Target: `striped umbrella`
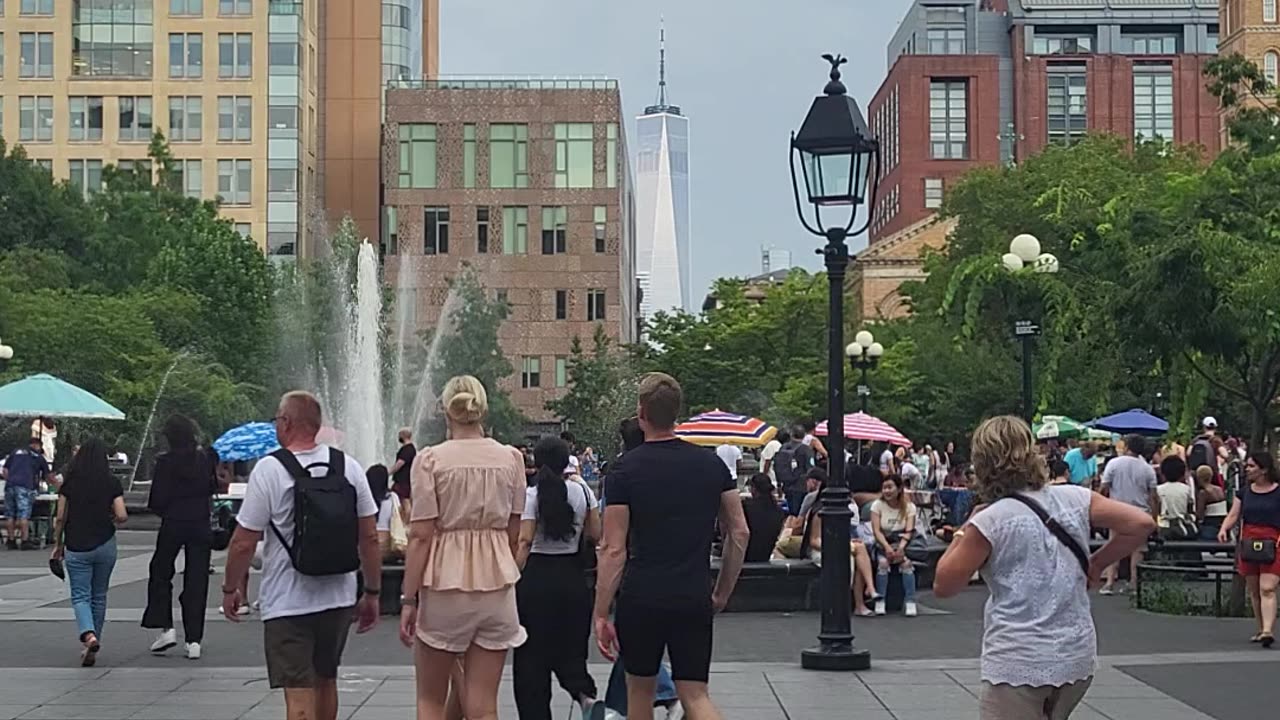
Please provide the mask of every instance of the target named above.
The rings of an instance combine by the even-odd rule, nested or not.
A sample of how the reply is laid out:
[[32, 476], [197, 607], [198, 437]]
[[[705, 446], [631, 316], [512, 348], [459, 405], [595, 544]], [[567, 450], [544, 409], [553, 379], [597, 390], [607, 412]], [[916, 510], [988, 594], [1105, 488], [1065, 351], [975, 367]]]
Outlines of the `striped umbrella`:
[[[910, 447], [911, 443], [908, 439], [892, 426], [873, 416], [859, 412], [845, 415], [843, 419], [844, 438], [875, 442], [886, 442], [894, 445]], [[828, 422], [824, 420], [817, 425], [814, 434], [820, 436], [828, 436]]]
[[688, 442], [703, 446], [718, 446], [724, 444], [752, 447], [759, 447], [768, 443], [776, 435], [777, 429], [757, 418], [715, 410], [692, 417], [676, 427], [675, 434]]

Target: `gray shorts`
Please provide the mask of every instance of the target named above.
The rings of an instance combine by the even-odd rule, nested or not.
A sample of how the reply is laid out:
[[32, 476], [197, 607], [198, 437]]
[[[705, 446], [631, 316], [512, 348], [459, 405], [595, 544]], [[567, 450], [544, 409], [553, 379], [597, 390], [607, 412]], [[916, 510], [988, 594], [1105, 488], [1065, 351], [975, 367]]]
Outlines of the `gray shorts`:
[[347, 607], [303, 615], [275, 618], [264, 621], [264, 646], [270, 688], [315, 688], [318, 681], [336, 679], [355, 609]]
[[1013, 686], [1005, 684], [993, 685], [983, 680], [980, 701], [980, 720], [1067, 720], [1090, 687], [1093, 677], [1063, 686]]

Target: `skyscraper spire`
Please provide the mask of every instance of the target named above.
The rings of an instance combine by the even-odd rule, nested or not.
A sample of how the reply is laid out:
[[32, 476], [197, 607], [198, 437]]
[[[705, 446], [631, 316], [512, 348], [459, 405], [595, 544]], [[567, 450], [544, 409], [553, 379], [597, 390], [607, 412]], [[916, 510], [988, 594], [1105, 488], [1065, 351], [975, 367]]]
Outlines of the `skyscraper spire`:
[[663, 16], [660, 16], [660, 43], [659, 90], [658, 106], [662, 107], [666, 107], [665, 57], [665, 21]]

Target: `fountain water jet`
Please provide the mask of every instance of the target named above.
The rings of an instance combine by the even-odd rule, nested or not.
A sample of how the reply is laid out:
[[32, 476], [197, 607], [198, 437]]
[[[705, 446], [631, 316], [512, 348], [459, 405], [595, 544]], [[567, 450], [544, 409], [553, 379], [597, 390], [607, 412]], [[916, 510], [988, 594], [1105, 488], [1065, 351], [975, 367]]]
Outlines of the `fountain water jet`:
[[189, 353], [184, 350], [179, 352], [163, 376], [145, 423], [138, 450], [134, 457], [134, 462], [128, 489], [132, 490], [136, 481], [137, 470], [142, 464], [142, 455], [150, 435], [152, 425], [160, 400], [164, 393], [170, 378], [178, 365]]
[[343, 395], [338, 427], [345, 435], [344, 449], [365, 467], [383, 461], [386, 443], [384, 412], [382, 393], [382, 368], [380, 341], [382, 303], [378, 261], [374, 247], [367, 240], [360, 245], [356, 261], [356, 278], [353, 290], [354, 302], [345, 345]]

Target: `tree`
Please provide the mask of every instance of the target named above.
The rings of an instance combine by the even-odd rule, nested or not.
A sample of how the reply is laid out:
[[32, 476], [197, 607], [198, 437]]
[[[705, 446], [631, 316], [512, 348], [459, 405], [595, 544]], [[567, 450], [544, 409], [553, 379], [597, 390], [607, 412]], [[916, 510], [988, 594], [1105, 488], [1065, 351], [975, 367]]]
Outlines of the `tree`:
[[581, 446], [594, 448], [605, 457], [613, 454], [609, 451], [618, 444], [617, 428], [622, 420], [636, 413], [637, 376], [627, 355], [614, 345], [601, 324], [597, 324], [592, 337], [590, 351], [584, 348], [580, 337], [573, 338], [567, 365], [568, 392], [562, 398], [548, 402], [545, 407], [567, 423]]

